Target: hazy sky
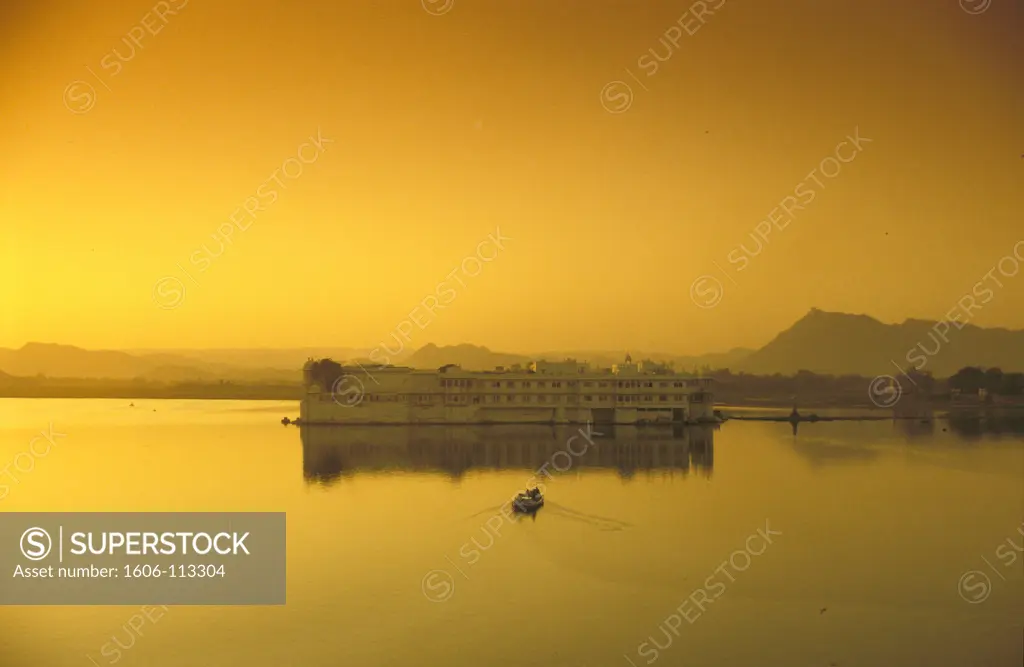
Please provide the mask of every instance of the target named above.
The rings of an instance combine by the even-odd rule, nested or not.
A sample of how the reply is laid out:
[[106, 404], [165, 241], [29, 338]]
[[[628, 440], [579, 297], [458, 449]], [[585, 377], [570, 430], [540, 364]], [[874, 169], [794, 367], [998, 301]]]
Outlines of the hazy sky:
[[[0, 15], [2, 184], [0, 196], [0, 347], [47, 340], [93, 348], [345, 345], [375, 347], [417, 308], [411, 344], [472, 342], [500, 350], [631, 348], [689, 353], [761, 345], [814, 306], [895, 320], [944, 317], [977, 282], [988, 279], [996, 296], [970, 318], [976, 325], [1024, 328], [1024, 275], [986, 274], [1024, 238], [1024, 2], [1020, 0], [708, 0], [704, 3], [591, 0], [446, 0], [302, 1], [187, 0], [47, 3], [5, 1]], [[232, 228], [229, 244], [214, 238]]]

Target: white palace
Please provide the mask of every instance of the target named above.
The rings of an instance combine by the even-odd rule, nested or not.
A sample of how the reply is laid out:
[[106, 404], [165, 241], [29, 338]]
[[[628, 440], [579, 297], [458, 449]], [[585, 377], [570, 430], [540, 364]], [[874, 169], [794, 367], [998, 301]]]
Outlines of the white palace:
[[633, 363], [628, 355], [624, 363], [601, 369], [571, 359], [557, 363], [537, 361], [524, 368], [519, 365], [487, 371], [469, 371], [452, 364], [433, 371], [394, 366], [342, 366], [342, 375], [329, 387], [320, 387], [314, 378], [314, 362], [311, 358], [304, 366], [304, 394], [298, 424], [506, 424], [519, 423], [552, 424], [600, 423], [607, 424], [699, 423], [717, 421], [713, 409], [712, 379], [681, 376], [664, 365], [647, 362]]

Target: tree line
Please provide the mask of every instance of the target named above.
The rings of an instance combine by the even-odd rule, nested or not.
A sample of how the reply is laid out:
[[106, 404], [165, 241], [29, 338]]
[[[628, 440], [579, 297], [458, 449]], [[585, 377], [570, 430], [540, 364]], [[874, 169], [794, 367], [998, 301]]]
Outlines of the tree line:
[[1024, 373], [1018, 372], [1005, 373], [999, 368], [992, 368], [984, 369], [977, 367], [964, 367], [947, 380], [950, 388], [958, 390], [962, 393], [975, 394], [983, 389], [990, 394], [1008, 396], [1016, 396], [1024, 394]]

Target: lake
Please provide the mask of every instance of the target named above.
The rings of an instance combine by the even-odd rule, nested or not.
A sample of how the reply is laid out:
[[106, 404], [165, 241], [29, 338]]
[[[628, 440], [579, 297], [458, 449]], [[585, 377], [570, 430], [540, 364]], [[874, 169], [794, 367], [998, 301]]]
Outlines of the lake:
[[[0, 607], [0, 666], [324, 667], [340, 665], [637, 666], [646, 664], [762, 667], [837, 666], [1020, 667], [1024, 658], [1024, 436], [1014, 429], [915, 422], [839, 422], [802, 424], [795, 435], [788, 423], [728, 422], [720, 427], [654, 430], [598, 428], [581, 438], [578, 429], [541, 427], [300, 429], [279, 425], [280, 418], [299, 414], [295, 402], [135, 400], [0, 399], [0, 511], [287, 511], [287, 605], [274, 607]], [[547, 504], [533, 517], [507, 517], [501, 506], [534, 478], [545, 486]], [[53, 445], [27, 455], [31, 438], [52, 428]]]

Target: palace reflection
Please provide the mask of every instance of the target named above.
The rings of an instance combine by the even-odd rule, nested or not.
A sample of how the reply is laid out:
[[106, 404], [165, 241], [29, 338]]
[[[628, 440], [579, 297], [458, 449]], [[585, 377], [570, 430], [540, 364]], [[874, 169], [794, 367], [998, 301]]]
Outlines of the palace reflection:
[[[713, 439], [716, 426], [649, 428], [594, 426], [592, 447], [581, 436], [569, 443], [571, 437], [587, 431], [587, 427], [556, 427], [516, 425], [479, 427], [405, 426], [344, 427], [312, 426], [299, 428], [303, 451], [303, 475], [309, 483], [331, 483], [342, 477], [364, 472], [404, 471], [444, 473], [456, 478], [472, 470], [526, 470], [534, 472], [546, 464], [552, 477], [560, 474], [555, 465], [570, 474], [596, 469], [617, 471], [622, 478], [629, 478], [639, 471], [676, 471], [710, 477], [713, 467]], [[573, 457], [569, 448], [582, 454]]]

